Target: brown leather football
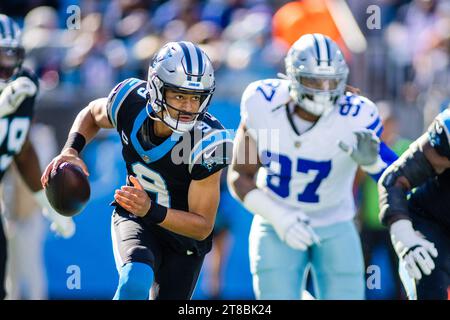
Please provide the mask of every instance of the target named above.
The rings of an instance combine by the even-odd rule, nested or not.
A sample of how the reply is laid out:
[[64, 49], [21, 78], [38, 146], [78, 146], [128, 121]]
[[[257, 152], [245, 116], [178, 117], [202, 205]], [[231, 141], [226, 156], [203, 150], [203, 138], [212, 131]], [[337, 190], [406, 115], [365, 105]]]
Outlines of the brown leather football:
[[88, 179], [80, 167], [64, 161], [58, 168], [58, 169], [51, 173], [45, 191], [48, 199], [53, 208], [59, 213], [64, 216], [71, 217], [81, 212], [87, 203], [90, 197], [90, 187]]

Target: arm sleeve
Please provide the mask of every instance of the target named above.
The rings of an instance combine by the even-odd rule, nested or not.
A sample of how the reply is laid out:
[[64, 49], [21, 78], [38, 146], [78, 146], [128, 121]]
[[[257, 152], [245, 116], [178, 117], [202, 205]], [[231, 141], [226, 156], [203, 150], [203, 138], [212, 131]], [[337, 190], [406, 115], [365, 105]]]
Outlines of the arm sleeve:
[[385, 225], [389, 224], [399, 217], [406, 218], [409, 216], [408, 209], [408, 202], [407, 197], [409, 190], [396, 184], [400, 177], [404, 177], [409, 183], [411, 189], [421, 185], [436, 175], [431, 165], [425, 156], [421, 145], [416, 140], [406, 152], [385, 171], [378, 182], [378, 186], [380, 206], [380, 220]]
[[391, 149], [382, 141], [381, 140], [380, 145], [379, 158], [385, 166], [376, 173], [370, 174], [369, 175], [376, 181], [378, 181], [382, 175], [386, 168], [387, 168], [393, 163], [397, 160], [398, 157], [395, 152]]
[[[376, 105], [369, 99], [365, 97], [351, 94], [346, 94], [345, 101], [341, 106], [348, 113], [347, 118], [350, 120], [354, 130], [367, 129], [373, 131], [377, 137], [380, 137], [383, 131], [383, 125]], [[379, 154], [377, 162], [374, 165], [362, 167], [362, 169], [368, 173], [375, 181], [378, 181], [385, 169], [397, 159], [397, 155], [383, 142], [380, 142]]]

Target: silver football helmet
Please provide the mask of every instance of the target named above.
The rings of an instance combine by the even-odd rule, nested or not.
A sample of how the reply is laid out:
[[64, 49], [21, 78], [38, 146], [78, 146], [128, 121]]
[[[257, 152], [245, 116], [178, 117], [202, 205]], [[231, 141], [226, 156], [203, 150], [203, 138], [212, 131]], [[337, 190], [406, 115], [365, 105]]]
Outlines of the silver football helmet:
[[290, 81], [290, 94], [292, 98], [300, 107], [313, 114], [319, 116], [325, 114], [331, 110], [336, 103], [338, 99], [344, 92], [349, 70], [344, 58], [337, 44], [327, 36], [320, 34], [308, 34], [303, 36], [292, 45], [285, 59], [286, 72], [287, 76]]
[[21, 31], [17, 23], [11, 18], [4, 14], [0, 14], [0, 91], [11, 81], [20, 70], [25, 56], [25, 51], [21, 43]]
[[[215, 87], [214, 71], [210, 60], [202, 49], [190, 42], [180, 41], [182, 42], [170, 42], [160, 49], [155, 58], [152, 65], [149, 68], [147, 84], [147, 89], [149, 93], [149, 99], [147, 105], [147, 109], [149, 116], [153, 119], [163, 122], [174, 131], [179, 133], [191, 130], [196, 123], [203, 117], [211, 100]], [[170, 89], [181, 93], [188, 94], [200, 95], [200, 106], [198, 112], [188, 112], [175, 108], [167, 103], [165, 97], [165, 89]], [[180, 121], [180, 116], [187, 115], [192, 116], [192, 121]], [[169, 112], [169, 107], [173, 110], [177, 111], [178, 116], [174, 119]]]

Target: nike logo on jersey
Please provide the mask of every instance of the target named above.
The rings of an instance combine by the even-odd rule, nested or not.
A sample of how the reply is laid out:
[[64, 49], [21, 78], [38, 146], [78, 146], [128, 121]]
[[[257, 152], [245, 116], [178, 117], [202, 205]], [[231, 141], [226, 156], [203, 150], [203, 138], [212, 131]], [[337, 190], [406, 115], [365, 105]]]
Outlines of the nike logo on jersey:
[[128, 139], [123, 131], [122, 130], [121, 137], [122, 139], [125, 144], [128, 145], [129, 143]]
[[217, 148], [217, 146], [213, 148], [209, 153], [205, 152], [204, 155], [204, 159], [209, 159], [215, 151]]

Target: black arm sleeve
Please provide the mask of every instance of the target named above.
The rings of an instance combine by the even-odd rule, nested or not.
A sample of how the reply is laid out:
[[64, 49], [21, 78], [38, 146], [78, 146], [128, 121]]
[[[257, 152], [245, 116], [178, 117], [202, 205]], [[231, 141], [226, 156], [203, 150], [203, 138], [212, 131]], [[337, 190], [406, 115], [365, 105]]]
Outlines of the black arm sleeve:
[[380, 219], [383, 225], [387, 226], [392, 222], [398, 218], [408, 218], [408, 205], [407, 194], [409, 190], [395, 184], [401, 176], [406, 177], [412, 189], [424, 183], [429, 179], [437, 175], [432, 166], [426, 158], [423, 152], [422, 144], [416, 140], [405, 153], [384, 172], [378, 183], [379, 198], [380, 206]]

